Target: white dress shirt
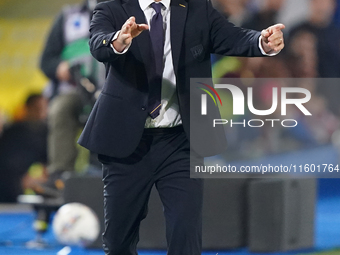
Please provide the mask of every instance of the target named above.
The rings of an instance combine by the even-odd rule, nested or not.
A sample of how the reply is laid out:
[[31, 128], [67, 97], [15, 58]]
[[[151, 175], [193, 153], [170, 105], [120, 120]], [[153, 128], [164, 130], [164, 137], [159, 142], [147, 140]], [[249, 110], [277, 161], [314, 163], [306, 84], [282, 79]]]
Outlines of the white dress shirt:
[[[165, 127], [172, 127], [180, 125], [182, 123], [181, 118], [179, 112], [179, 106], [177, 94], [176, 89], [176, 77], [174, 71], [173, 61], [172, 56], [170, 37], [170, 0], [161, 0], [158, 4], [163, 4], [162, 11], [164, 32], [165, 36], [164, 45], [164, 54], [163, 59], [164, 63], [163, 78], [162, 82], [161, 99], [161, 107], [160, 114], [154, 120], [150, 117], [147, 118], [145, 126], [146, 128]], [[148, 24], [150, 27], [151, 20], [155, 13], [155, 10], [150, 6], [155, 0], [139, 0], [139, 4], [145, 15]]]
[[[162, 0], [158, 3], [163, 5], [162, 10], [164, 33], [165, 31], [164, 52], [164, 58], [163, 56], [164, 65], [162, 85], [161, 96], [161, 104], [162, 104], [159, 116], [154, 119], [150, 117], [147, 118], [145, 125], [146, 128], [169, 127], [173, 127], [182, 124], [182, 121], [179, 112], [179, 106], [177, 94], [176, 89], [176, 77], [174, 71], [172, 56], [170, 37], [170, 0]], [[146, 19], [150, 29], [152, 29], [150, 26], [151, 20], [154, 14], [155, 14], [155, 10], [150, 6], [155, 0], [139, 0], [139, 4], [145, 15]], [[123, 52], [120, 53], [115, 50], [111, 43], [111, 47], [112, 47], [116, 54], [122, 54], [126, 53], [129, 48], [129, 46], [125, 48]], [[114, 37], [112, 41], [116, 40], [118, 36], [120, 31], [118, 31]]]
[[[161, 96], [161, 107], [160, 114], [154, 119], [148, 117], [145, 124], [145, 128], [174, 127], [182, 124], [181, 115], [180, 117], [178, 99], [176, 89], [176, 77], [174, 70], [171, 47], [170, 36], [170, 0], [162, 0], [158, 2], [163, 5], [162, 10], [164, 33], [165, 31], [164, 52], [164, 65], [162, 85]], [[151, 20], [156, 11], [150, 6], [155, 0], [138, 0], [140, 7], [143, 11], [150, 29], [152, 29], [150, 26]], [[119, 52], [115, 50], [111, 43], [111, 46], [116, 54], [122, 54], [126, 53], [129, 48], [129, 46], [125, 48], [123, 52]], [[263, 50], [260, 36], [259, 41], [259, 46], [261, 51], [263, 55], [268, 55]], [[112, 40], [112, 41], [116, 40], [118, 36], [120, 31], [118, 31]], [[274, 54], [270, 54], [271, 57], [278, 53]]]

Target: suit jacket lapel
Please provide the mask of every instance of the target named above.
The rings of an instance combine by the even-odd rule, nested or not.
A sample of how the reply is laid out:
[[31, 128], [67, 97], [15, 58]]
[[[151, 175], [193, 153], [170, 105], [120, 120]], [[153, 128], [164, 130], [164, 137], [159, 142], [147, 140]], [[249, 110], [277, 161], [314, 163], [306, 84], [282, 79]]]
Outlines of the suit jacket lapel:
[[181, 48], [183, 41], [183, 36], [185, 25], [185, 23], [187, 15], [188, 5], [187, 1], [183, 0], [171, 0], [171, 23], [170, 30], [171, 28], [170, 34], [171, 32], [171, 45], [173, 60], [174, 68], [176, 75], [178, 67], [181, 50]]
[[[152, 54], [151, 41], [149, 31], [143, 31], [140, 35], [133, 39], [138, 45], [137, 49], [138, 48], [142, 57], [145, 66], [148, 73], [149, 79], [150, 77], [150, 65], [152, 65]], [[133, 16], [136, 18], [136, 22], [137, 24], [141, 24], [142, 23], [147, 24], [144, 13], [141, 9], [139, 5], [138, 0], [123, 0], [122, 6], [129, 17]]]

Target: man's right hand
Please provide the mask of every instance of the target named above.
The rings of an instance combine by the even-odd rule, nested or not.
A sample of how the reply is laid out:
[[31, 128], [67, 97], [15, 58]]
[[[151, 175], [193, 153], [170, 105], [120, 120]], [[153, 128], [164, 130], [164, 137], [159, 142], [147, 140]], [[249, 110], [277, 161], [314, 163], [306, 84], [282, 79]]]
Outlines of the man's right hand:
[[116, 40], [112, 42], [112, 44], [116, 51], [121, 52], [123, 52], [125, 48], [131, 44], [133, 38], [137, 37], [140, 33], [144, 31], [149, 29], [149, 26], [145, 24], [136, 24], [135, 19], [136, 18], [132, 16], [124, 23]]

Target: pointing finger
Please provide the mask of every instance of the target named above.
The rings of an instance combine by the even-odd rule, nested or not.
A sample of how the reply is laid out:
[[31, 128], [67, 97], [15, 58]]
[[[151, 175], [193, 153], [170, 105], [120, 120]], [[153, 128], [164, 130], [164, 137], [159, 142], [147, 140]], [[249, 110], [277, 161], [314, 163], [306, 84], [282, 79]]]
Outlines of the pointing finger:
[[276, 30], [276, 31], [285, 29], [285, 25], [280, 23], [275, 25], [274, 26], [274, 30]]
[[282, 24], [277, 24], [275, 25], [274, 25], [268, 28], [268, 29], [270, 32], [272, 34], [278, 31], [280, 31], [286, 27]]
[[138, 26], [137, 24], [137, 29], [140, 31], [148, 30], [149, 28], [149, 26], [145, 24], [139, 24]]

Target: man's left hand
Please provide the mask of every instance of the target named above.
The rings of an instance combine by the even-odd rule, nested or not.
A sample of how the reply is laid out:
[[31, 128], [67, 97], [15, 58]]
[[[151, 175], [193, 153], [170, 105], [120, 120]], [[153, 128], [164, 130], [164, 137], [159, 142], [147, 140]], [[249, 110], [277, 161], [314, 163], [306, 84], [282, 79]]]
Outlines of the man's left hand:
[[261, 40], [262, 46], [264, 50], [267, 54], [272, 54], [279, 53], [284, 47], [284, 42], [283, 33], [284, 32], [280, 31], [286, 27], [282, 24], [276, 24], [266, 29], [261, 32], [262, 39]]

